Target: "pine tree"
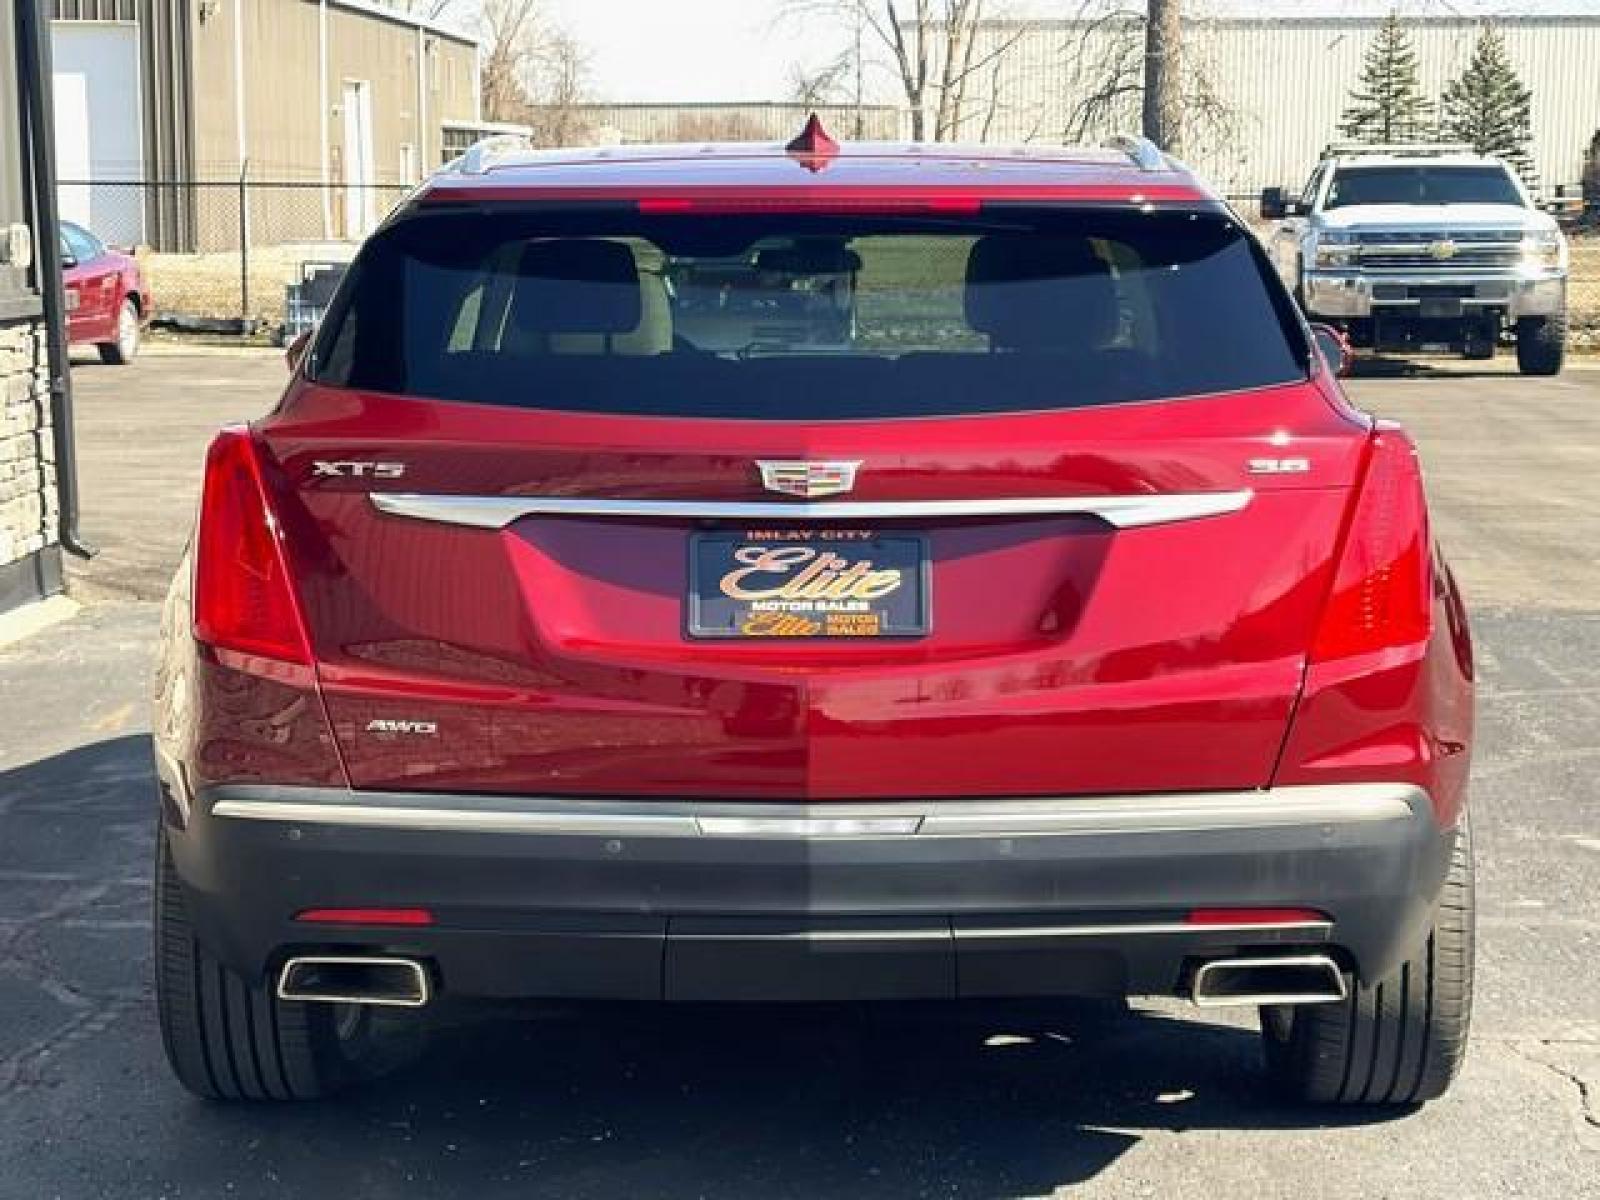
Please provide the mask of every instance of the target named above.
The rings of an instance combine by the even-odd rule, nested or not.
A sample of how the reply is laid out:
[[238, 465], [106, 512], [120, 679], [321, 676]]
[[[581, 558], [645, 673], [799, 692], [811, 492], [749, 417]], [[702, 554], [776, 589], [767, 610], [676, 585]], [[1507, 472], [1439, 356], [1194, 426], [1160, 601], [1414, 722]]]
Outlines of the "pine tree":
[[1491, 25], [1486, 25], [1463, 73], [1447, 85], [1442, 98], [1441, 131], [1447, 140], [1471, 144], [1479, 153], [1495, 155], [1510, 163], [1528, 183], [1532, 183], [1531, 134], [1531, 90], [1522, 84], [1508, 56], [1502, 35]]
[[1365, 56], [1362, 72], [1339, 124], [1340, 135], [1369, 143], [1421, 142], [1432, 138], [1430, 101], [1422, 94], [1417, 56], [1396, 11], [1392, 11], [1380, 27]]

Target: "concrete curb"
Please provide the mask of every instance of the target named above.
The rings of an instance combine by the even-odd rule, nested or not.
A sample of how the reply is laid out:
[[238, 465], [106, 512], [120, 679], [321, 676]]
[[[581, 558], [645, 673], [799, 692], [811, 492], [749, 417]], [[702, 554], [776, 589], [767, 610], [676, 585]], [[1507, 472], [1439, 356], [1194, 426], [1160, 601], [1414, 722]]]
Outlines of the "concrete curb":
[[30, 603], [0, 615], [0, 647], [8, 647], [69, 619], [83, 610], [80, 604], [64, 595], [57, 595]]

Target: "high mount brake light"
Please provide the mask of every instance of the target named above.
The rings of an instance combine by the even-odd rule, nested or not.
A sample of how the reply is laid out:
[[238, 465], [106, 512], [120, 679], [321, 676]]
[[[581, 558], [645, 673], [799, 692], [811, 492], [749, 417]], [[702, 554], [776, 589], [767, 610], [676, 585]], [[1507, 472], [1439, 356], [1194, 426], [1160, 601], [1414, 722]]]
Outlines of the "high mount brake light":
[[196, 638], [212, 647], [307, 666], [312, 661], [278, 521], [270, 502], [258, 450], [247, 428], [231, 427], [218, 434], [207, 454], [195, 554], [194, 595], [194, 626]]
[[1415, 446], [1405, 434], [1393, 427], [1379, 429], [1370, 442], [1367, 466], [1347, 529], [1332, 589], [1311, 647], [1311, 661], [1322, 662], [1425, 641], [1431, 630], [1430, 558], [1424, 490]]
[[718, 196], [639, 198], [638, 209], [644, 215], [796, 213], [902, 213], [976, 216], [981, 208], [981, 199], [974, 195], [935, 195], [895, 194], [886, 192], [881, 194], [794, 196], [752, 194]]

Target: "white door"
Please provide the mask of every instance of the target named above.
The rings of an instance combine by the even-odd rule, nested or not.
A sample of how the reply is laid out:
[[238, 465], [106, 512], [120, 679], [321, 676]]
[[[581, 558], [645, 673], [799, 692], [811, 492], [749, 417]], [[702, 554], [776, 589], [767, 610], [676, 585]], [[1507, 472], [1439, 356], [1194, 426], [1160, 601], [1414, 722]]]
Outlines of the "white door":
[[92, 190], [89, 184], [93, 174], [90, 152], [90, 123], [87, 74], [65, 73], [57, 70], [53, 78], [56, 168], [58, 181], [58, 204], [60, 218], [92, 229], [95, 225], [91, 210]]
[[134, 243], [143, 240], [143, 190], [138, 184], [143, 171], [137, 26], [123, 22], [51, 22], [56, 160], [61, 217], [82, 225], [112, 244]]
[[366, 81], [346, 80], [343, 85], [343, 105], [346, 214], [347, 235], [353, 238], [363, 237], [375, 222], [375, 206], [372, 185], [374, 181], [374, 164], [370, 84]]

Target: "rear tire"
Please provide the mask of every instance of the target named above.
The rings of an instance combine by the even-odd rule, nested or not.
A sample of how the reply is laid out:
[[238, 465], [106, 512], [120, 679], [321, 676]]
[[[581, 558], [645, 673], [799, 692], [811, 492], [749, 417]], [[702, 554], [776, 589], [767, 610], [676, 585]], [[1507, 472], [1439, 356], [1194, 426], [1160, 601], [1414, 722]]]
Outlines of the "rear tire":
[[124, 299], [119, 310], [116, 341], [97, 344], [97, 349], [103, 363], [110, 365], [126, 365], [132, 362], [139, 350], [141, 337], [140, 314], [137, 302], [131, 296]]
[[1567, 322], [1566, 313], [1545, 317], [1525, 317], [1518, 320], [1516, 326], [1516, 350], [1519, 369], [1523, 375], [1554, 376], [1561, 372], [1564, 362]]
[[1422, 950], [1384, 980], [1353, 986], [1345, 1001], [1334, 1004], [1262, 1007], [1261, 1022], [1267, 1068], [1274, 1083], [1293, 1099], [1318, 1104], [1413, 1105], [1442, 1096], [1455, 1078], [1465, 1057], [1472, 1002], [1474, 950], [1474, 885], [1470, 830], [1463, 818], [1430, 936]]
[[395, 1022], [369, 1007], [287, 1002], [277, 999], [269, 980], [243, 977], [213, 957], [194, 936], [181, 883], [172, 864], [165, 829], [158, 830], [154, 921], [157, 1007], [164, 1048], [173, 1071], [188, 1091], [212, 1100], [306, 1100], [321, 1097], [409, 1062], [421, 1049], [421, 1024], [410, 1013], [390, 1030], [382, 1027]]

